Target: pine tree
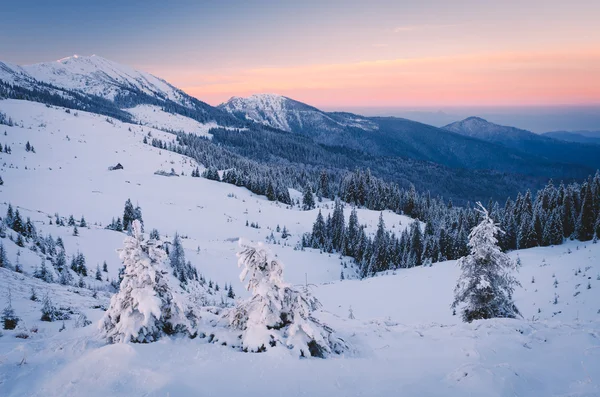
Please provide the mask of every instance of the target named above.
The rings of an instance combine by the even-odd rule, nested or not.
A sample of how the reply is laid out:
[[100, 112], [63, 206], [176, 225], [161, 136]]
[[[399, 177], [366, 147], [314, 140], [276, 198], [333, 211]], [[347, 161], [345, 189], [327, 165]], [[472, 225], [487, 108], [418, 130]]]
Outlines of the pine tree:
[[122, 226], [123, 230], [128, 230], [131, 223], [135, 218], [135, 210], [132, 203], [130, 199], [127, 199], [126, 203], [125, 203], [123, 216], [122, 221]]
[[236, 296], [231, 285], [229, 285], [227, 297], [231, 299], [235, 299], [235, 295]]
[[322, 248], [325, 246], [326, 238], [326, 231], [325, 222], [322, 215], [321, 211], [319, 210], [315, 223], [313, 224], [312, 235], [312, 241], [311, 243], [313, 248]]
[[237, 305], [227, 316], [232, 327], [241, 331], [240, 343], [244, 351], [261, 352], [278, 345], [285, 346], [299, 356], [324, 357], [333, 352], [339, 353], [347, 347], [343, 341], [334, 337], [331, 329], [321, 324], [312, 316], [312, 312], [320, 306], [319, 302], [307, 292], [302, 292], [294, 289], [283, 281], [283, 267], [263, 244], [253, 245], [240, 241], [241, 250], [238, 254], [238, 265], [243, 268], [240, 279], [248, 281], [247, 288], [252, 294], [251, 298], [241, 301]]
[[97, 266], [95, 275], [95, 279], [98, 281], [102, 281], [102, 275], [99, 264]]
[[173, 238], [172, 247], [169, 253], [169, 257], [174, 276], [182, 283], [186, 283], [191, 280], [197, 280], [197, 272], [190, 262], [186, 262], [185, 253], [180, 237], [177, 232]]
[[132, 235], [125, 238], [124, 247], [120, 253], [120, 257], [125, 267], [123, 278], [118, 293], [111, 298], [110, 308], [106, 312], [101, 324], [102, 335], [111, 343], [126, 342], [148, 343], [156, 341], [165, 335], [180, 334], [195, 335], [194, 326], [191, 315], [185, 316], [186, 308], [177, 283], [168, 269], [168, 259], [165, 252], [161, 248], [158, 241], [151, 239], [145, 242], [141, 229], [141, 223], [135, 219], [132, 223]]
[[41, 311], [42, 315], [41, 316], [41, 321], [52, 322], [56, 320], [59, 314], [56, 308], [53, 304], [48, 294], [46, 294], [43, 299], [43, 305]]
[[502, 232], [490, 217], [486, 209], [478, 202], [479, 211], [483, 216], [481, 222], [471, 232], [469, 236], [469, 244], [470, 254], [459, 259], [458, 264], [462, 272], [455, 289], [455, 299], [452, 305], [453, 308], [466, 304], [462, 311], [463, 321], [468, 322], [479, 319], [485, 319], [498, 317], [515, 318], [520, 314], [512, 299], [512, 295], [515, 287], [521, 285], [510, 272], [515, 270], [516, 266], [506, 254], [501, 251], [497, 245], [496, 235]]
[[311, 186], [307, 184], [304, 190], [302, 204], [303, 202], [303, 210], [310, 210], [315, 208], [315, 203], [313, 193]]
[[587, 241], [593, 238], [595, 222], [593, 197], [592, 188], [585, 182], [582, 187], [582, 195], [581, 209], [576, 226], [576, 234], [578, 239], [582, 241]]
[[319, 179], [319, 187], [318, 192], [319, 198], [328, 198], [330, 197], [329, 184], [329, 180], [327, 172], [324, 170], [322, 170]]
[[6, 250], [2, 242], [0, 240], [0, 268], [7, 268], [12, 269], [12, 265], [8, 259]]
[[34, 272], [33, 276], [42, 280], [49, 283], [54, 282], [54, 278], [52, 272], [47, 268], [46, 263], [44, 258], [42, 258], [41, 267]]
[[8, 293], [8, 302], [6, 307], [4, 308], [1, 319], [3, 325], [3, 329], [8, 330], [12, 330], [16, 328], [20, 320], [16, 315], [14, 310], [12, 306], [11, 292], [9, 288]]
[[344, 216], [343, 207], [339, 199], [336, 199], [335, 201], [333, 214], [331, 222], [331, 232], [330, 232], [333, 249], [337, 252], [342, 252], [345, 244], [344, 240], [345, 234], [345, 220]]

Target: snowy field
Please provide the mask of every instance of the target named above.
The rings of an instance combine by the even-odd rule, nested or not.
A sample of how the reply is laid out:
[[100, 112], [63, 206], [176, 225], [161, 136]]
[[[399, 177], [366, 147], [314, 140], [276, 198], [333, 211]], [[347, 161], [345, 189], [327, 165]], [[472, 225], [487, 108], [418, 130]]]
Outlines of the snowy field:
[[[325, 359], [299, 359], [281, 348], [258, 354], [245, 353], [209, 342], [205, 339], [165, 339], [149, 345], [120, 344], [108, 345], [99, 337], [97, 325], [110, 298], [105, 282], [87, 276], [84, 283], [99, 290], [94, 297], [93, 290], [45, 283], [30, 276], [41, 260], [38, 254], [2, 238], [10, 262], [22, 264], [25, 275], [0, 268], [0, 307], [5, 307], [10, 287], [14, 309], [23, 322], [16, 331], [3, 331], [0, 340], [0, 396], [146, 396], [231, 395], [318, 396], [345, 395], [368, 396], [600, 396], [600, 244], [572, 241], [560, 246], [528, 249], [510, 253], [523, 264], [517, 276], [523, 286], [515, 292], [515, 301], [523, 315], [523, 319], [477, 321], [464, 325], [450, 307], [459, 270], [454, 260], [357, 281], [351, 268], [344, 269], [346, 280], [340, 281], [341, 263], [349, 258], [295, 249], [303, 233], [310, 231], [319, 209], [305, 211], [269, 201], [242, 188], [190, 176], [197, 165], [193, 160], [143, 143], [144, 136], [170, 141], [175, 136], [152, 127], [202, 133], [202, 125], [178, 119], [150, 107], [138, 108], [134, 114], [143, 125], [124, 123], [101, 116], [17, 100], [0, 100], [0, 110], [17, 122], [17, 126], [0, 125], [0, 144], [12, 146], [12, 154], [0, 153], [0, 170], [4, 185], [0, 187], [0, 214], [4, 217], [9, 203], [34, 222], [38, 231], [63, 239], [67, 256], [82, 252], [91, 271], [106, 260], [108, 271], [103, 277], [115, 278], [121, 264], [115, 251], [123, 245], [124, 233], [103, 229], [114, 218], [121, 217], [126, 199], [141, 207], [146, 229], [157, 228], [164, 239], [171, 239], [176, 231], [183, 236], [186, 257], [208, 281], [232, 285], [238, 297], [248, 296], [239, 280], [236, 254], [240, 237], [262, 242], [273, 233], [278, 244], [268, 244], [284, 264], [284, 279], [295, 285], [307, 283], [324, 308], [317, 316], [353, 346], [349, 353]], [[40, 321], [41, 302], [30, 301], [32, 286], [40, 297], [48, 294], [56, 306], [69, 307], [74, 312], [69, 321], [48, 323]], [[88, 226], [73, 237], [73, 227], [50, 224], [56, 213], [65, 218], [85, 216]], [[409, 225], [412, 219], [384, 211], [385, 224], [397, 233]], [[358, 218], [371, 234], [376, 229], [379, 212], [358, 209]], [[332, 202], [317, 203], [325, 215], [332, 211]], [[283, 240], [276, 226], [290, 230], [291, 236]], [[154, 173], [173, 169], [178, 176], [162, 176]], [[28, 140], [35, 148], [35, 154], [24, 149]], [[93, 324], [81, 327], [82, 314]], [[125, 169], [108, 171], [119, 162]], [[245, 222], [258, 223], [259, 228], [248, 227]]]

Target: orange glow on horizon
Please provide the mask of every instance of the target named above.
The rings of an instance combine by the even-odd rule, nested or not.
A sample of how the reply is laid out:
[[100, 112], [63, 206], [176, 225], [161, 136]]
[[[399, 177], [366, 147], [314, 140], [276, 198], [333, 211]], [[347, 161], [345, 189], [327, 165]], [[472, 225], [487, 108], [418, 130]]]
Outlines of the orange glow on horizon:
[[318, 106], [413, 106], [522, 105], [585, 104], [600, 104], [600, 48], [538, 52], [510, 52], [471, 54], [454, 56], [367, 61], [355, 63], [314, 65], [233, 70], [219, 73], [198, 71], [161, 71], [162, 75], [191, 95], [212, 104], [224, 102], [232, 96], [245, 96], [257, 93], [276, 93]]

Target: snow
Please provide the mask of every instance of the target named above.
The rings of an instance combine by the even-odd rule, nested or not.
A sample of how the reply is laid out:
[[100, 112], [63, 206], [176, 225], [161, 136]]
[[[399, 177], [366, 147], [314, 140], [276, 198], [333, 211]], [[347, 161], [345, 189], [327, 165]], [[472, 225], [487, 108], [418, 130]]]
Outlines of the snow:
[[277, 94], [255, 94], [246, 98], [234, 97], [218, 107], [232, 114], [242, 113], [246, 119], [288, 132], [306, 129], [317, 130], [337, 130], [349, 126], [363, 129], [368, 131], [378, 129], [377, 125], [368, 119], [355, 116], [338, 114], [336, 118], [311, 106]]
[[212, 128], [216, 128], [220, 126], [215, 122], [201, 123], [195, 120], [176, 114], [164, 112], [161, 107], [153, 105], [139, 105], [135, 107], [126, 109], [127, 112], [133, 115], [135, 120], [143, 125], [167, 131], [179, 132], [181, 131], [194, 134], [200, 136], [213, 137], [208, 131]]
[[[64, 89], [73, 90], [114, 100], [115, 96], [128, 90], [134, 89], [156, 97], [169, 99], [185, 106], [190, 105], [180, 91], [163, 80], [145, 72], [138, 71], [128, 66], [119, 64], [96, 55], [88, 56], [81, 56], [75, 55], [52, 62], [48, 62], [29, 65], [18, 66], [0, 63], [0, 70], [4, 70], [0, 76], [4, 80], [8, 81], [35, 80], [50, 84]], [[15, 77], [11, 71], [20, 74]]]
[[[121, 216], [126, 199], [141, 206], [146, 229], [158, 228], [162, 238], [171, 240], [176, 230], [182, 237], [186, 257], [208, 281], [231, 284], [241, 300], [249, 296], [239, 281], [236, 255], [238, 238], [261, 241], [273, 232], [281, 244], [267, 244], [285, 267], [285, 281], [298, 286], [308, 281], [310, 291], [324, 306], [315, 316], [352, 347], [352, 351], [325, 359], [299, 359], [286, 349], [269, 349], [266, 353], [250, 354], [209, 342], [207, 338], [165, 338], [153, 344], [106, 344], [96, 328], [111, 300], [104, 283], [86, 277], [85, 282], [99, 289], [95, 298], [92, 290], [47, 283], [29, 276], [41, 259], [29, 249], [18, 247], [7, 238], [1, 240], [13, 265], [18, 256], [26, 275], [0, 268], [0, 310], [6, 305], [9, 286], [16, 314], [23, 320], [17, 331], [2, 331], [0, 338], [0, 396], [128, 396], [243, 395], [330, 396], [334, 395], [497, 396], [600, 396], [600, 244], [571, 241], [559, 246], [527, 249], [510, 253], [511, 258], [522, 264], [516, 276], [524, 287], [516, 289], [513, 298], [524, 318], [484, 320], [466, 324], [452, 314], [453, 290], [460, 273], [456, 260], [383, 274], [365, 280], [347, 279], [339, 282], [341, 258], [311, 250], [294, 250], [302, 234], [310, 230], [319, 209], [326, 215], [334, 210], [331, 201], [323, 201], [315, 210], [303, 211], [265, 200], [243, 188], [189, 176], [197, 165], [194, 160], [141, 143], [147, 134], [170, 142], [175, 136], [151, 127], [151, 116], [145, 115], [148, 126], [106, 121], [106, 117], [16, 100], [1, 100], [0, 110], [18, 122], [18, 127], [0, 126], [0, 143], [12, 146], [12, 154], [0, 153], [0, 174], [5, 182], [0, 188], [0, 217], [5, 214], [8, 203], [35, 222], [37, 230], [63, 239], [68, 257], [81, 250], [90, 269], [106, 260], [110, 278], [116, 278], [120, 262], [115, 250], [122, 247], [125, 234], [102, 228], [114, 217]], [[42, 303], [29, 300], [32, 286], [40, 298], [47, 292], [57, 307], [70, 307], [76, 315], [64, 321], [66, 330], [59, 332], [63, 322], [40, 322]], [[56, 211], [62, 216], [85, 216], [88, 226], [72, 237], [72, 228], [48, 224]], [[384, 211], [385, 224], [397, 233], [409, 225], [412, 219]], [[358, 218], [372, 234], [376, 229], [379, 212], [358, 209]], [[285, 242], [274, 230], [278, 224], [288, 228], [292, 236]], [[183, 177], [155, 176], [154, 171], [173, 169]], [[80, 312], [94, 323], [86, 327], [75, 326]], [[24, 151], [26, 141], [34, 145], [36, 153]], [[119, 161], [124, 170], [107, 171]], [[260, 229], [245, 226], [246, 221], [259, 223]], [[27, 333], [29, 339], [17, 339], [17, 333]], [[348, 319], [350, 307], [356, 319]]]

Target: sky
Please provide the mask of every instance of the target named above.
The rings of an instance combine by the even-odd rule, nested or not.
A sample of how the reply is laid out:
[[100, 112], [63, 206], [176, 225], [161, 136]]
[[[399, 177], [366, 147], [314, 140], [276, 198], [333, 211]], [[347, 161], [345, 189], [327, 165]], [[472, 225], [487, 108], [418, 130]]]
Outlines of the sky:
[[235, 96], [245, 96], [255, 93], [277, 93], [326, 109], [375, 108], [438, 109], [449, 107], [483, 107], [580, 106], [600, 105], [600, 0], [442, 1], [354, 1], [153, 1], [32, 1], [22, 0], [3, 3], [0, 30], [0, 59], [11, 63], [26, 64], [54, 60], [75, 54], [88, 55], [95, 54], [154, 74], [206, 102], [215, 105]]

